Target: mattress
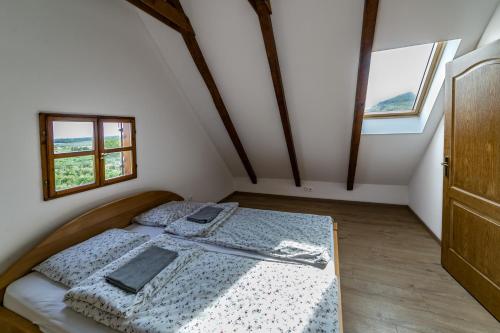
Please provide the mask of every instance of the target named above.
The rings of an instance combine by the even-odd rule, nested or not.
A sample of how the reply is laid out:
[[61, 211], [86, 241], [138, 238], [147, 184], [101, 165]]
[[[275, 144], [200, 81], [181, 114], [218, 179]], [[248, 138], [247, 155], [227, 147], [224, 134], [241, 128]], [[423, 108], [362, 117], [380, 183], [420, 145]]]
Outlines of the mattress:
[[45, 333], [86, 333], [90, 332], [97, 333], [111, 333], [115, 331], [75, 312], [66, 306], [63, 301], [63, 297], [67, 290], [66, 287], [47, 278], [43, 275], [37, 272], [32, 272], [11, 284], [7, 289], [4, 298], [4, 306], [8, 309], [18, 314], [39, 326], [40, 330]]
[[[63, 301], [63, 297], [67, 290], [65, 286], [52, 281], [41, 274], [36, 272], [33, 272], [12, 283], [7, 289], [4, 298], [4, 306], [8, 309], [18, 314], [39, 326], [41, 331], [45, 333], [85, 333], [89, 332], [98, 333], [107, 333], [118, 332], [109, 328], [79, 314], [68, 308]], [[252, 253], [224, 248], [212, 245], [208, 245], [203, 244], [206, 250], [251, 257], [266, 260], [274, 261], [275, 260]], [[163, 233], [163, 228], [145, 226], [133, 224], [125, 229], [154, 236]], [[328, 274], [333, 279], [335, 275], [334, 270], [334, 263], [332, 259], [324, 270], [318, 270], [318, 274]]]

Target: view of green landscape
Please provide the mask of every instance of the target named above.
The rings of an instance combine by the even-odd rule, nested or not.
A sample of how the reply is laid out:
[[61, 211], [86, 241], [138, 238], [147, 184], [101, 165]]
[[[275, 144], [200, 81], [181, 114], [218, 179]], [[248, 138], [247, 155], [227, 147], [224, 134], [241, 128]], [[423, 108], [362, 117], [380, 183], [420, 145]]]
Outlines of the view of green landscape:
[[384, 100], [380, 102], [366, 110], [366, 112], [380, 112], [403, 111], [408, 111], [412, 110], [415, 102], [416, 96], [413, 92], [409, 92], [402, 94], [398, 95], [389, 99]]
[[[87, 156], [83, 156], [63, 158], [56, 158], [54, 161], [55, 185], [56, 192], [66, 189], [93, 183], [95, 182], [95, 169], [94, 154]], [[54, 151], [56, 154], [61, 153], [88, 151], [93, 151], [93, 141], [91, 137], [83, 137], [79, 138], [59, 138], [54, 140]], [[110, 153], [106, 155], [104, 160], [105, 164], [105, 179], [109, 179], [125, 175], [124, 174], [123, 152]], [[120, 136], [110, 136], [105, 138], [105, 148], [109, 149], [121, 147]]]
[[59, 191], [83, 185], [95, 183], [94, 160], [94, 155], [87, 156], [74, 157], [54, 159], [55, 187], [56, 191]]

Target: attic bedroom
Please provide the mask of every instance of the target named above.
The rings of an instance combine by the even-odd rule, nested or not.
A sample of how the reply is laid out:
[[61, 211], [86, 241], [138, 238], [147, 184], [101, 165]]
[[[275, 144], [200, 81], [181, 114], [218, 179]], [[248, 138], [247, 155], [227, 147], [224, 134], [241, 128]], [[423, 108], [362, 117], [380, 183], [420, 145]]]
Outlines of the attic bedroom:
[[500, 333], [500, 0], [0, 0], [0, 150], [2, 157], [0, 182], [0, 332], [10, 333], [324, 332], [335, 333]]

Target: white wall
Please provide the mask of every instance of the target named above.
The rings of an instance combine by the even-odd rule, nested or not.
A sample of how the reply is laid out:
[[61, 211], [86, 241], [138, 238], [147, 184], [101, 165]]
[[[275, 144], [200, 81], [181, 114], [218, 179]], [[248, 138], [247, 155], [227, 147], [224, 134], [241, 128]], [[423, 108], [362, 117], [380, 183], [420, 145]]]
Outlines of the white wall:
[[409, 205], [412, 209], [429, 228], [433, 233], [441, 239], [442, 220], [442, 199], [443, 169], [440, 164], [443, 160], [444, 144], [444, 116], [440, 122], [436, 131], [420, 162], [416, 168], [409, 185]]
[[408, 204], [408, 186], [404, 185], [359, 184], [355, 184], [354, 189], [347, 192], [345, 183], [341, 183], [317, 181], [302, 181], [302, 187], [297, 187], [287, 179], [278, 179], [260, 178], [257, 184], [252, 184], [248, 178], [244, 177], [239, 177], [234, 179], [234, 186], [235, 190], [245, 192], [262, 193], [293, 196], [353, 201], [384, 203], [406, 205]]
[[493, 15], [480, 40], [478, 44], [478, 48], [492, 42], [498, 39], [500, 39], [500, 2]]
[[[442, 219], [443, 170], [440, 164], [443, 160], [444, 150], [444, 117], [437, 128], [432, 140], [414, 171], [409, 184], [409, 206], [421, 219], [437, 237], [441, 239]], [[479, 48], [500, 38], [500, 3], [496, 9], [479, 42], [477, 47]]]
[[[90, 208], [110, 200], [148, 189], [169, 189], [186, 197], [192, 195], [199, 200], [218, 200], [232, 191], [232, 176], [186, 101], [180, 93], [173, 76], [133, 7], [123, 0], [18, 0], [0, 2], [0, 167], [0, 272], [45, 235], [61, 224]], [[46, 202], [42, 198], [37, 115], [39, 111], [74, 113], [135, 116], [137, 125], [138, 179]]]

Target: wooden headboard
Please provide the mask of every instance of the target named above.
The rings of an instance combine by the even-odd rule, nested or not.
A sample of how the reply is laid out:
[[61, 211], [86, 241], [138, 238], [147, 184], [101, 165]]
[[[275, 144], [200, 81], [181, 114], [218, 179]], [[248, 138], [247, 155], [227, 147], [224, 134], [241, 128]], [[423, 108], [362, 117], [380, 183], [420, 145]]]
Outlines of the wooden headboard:
[[91, 210], [82, 215], [75, 218], [57, 229], [7, 269], [0, 277], [0, 303], [3, 304], [3, 297], [7, 286], [11, 283], [30, 272], [33, 267], [51, 256], [71, 246], [79, 243], [111, 228], [123, 228], [129, 225], [133, 217], [145, 211], [161, 204], [176, 200], [183, 200], [182, 197], [174, 193], [166, 191], [148, 191], [118, 200], [112, 202]]

